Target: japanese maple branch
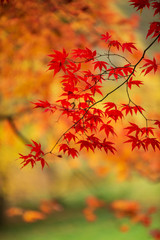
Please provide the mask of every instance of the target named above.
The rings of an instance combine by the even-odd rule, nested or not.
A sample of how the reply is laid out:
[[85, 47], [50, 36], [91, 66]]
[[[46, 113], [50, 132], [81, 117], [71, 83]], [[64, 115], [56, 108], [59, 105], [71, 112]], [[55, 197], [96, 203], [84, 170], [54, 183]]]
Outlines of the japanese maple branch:
[[88, 108], [80, 119], [76, 122], [64, 132], [56, 142], [55, 144], [49, 152], [45, 153], [45, 155], [49, 153], [52, 153], [54, 149], [69, 130], [76, 126], [85, 116], [90, 109], [99, 103], [104, 101], [107, 97], [120, 88], [126, 83], [128, 82], [130, 78], [134, 73], [136, 69], [139, 64], [143, 59], [145, 55], [145, 54], [158, 39], [160, 37], [160, 33], [143, 52], [142, 56], [136, 64], [134, 65], [133, 70], [130, 74], [125, 81], [118, 86], [108, 93], [102, 98], [88, 107]]

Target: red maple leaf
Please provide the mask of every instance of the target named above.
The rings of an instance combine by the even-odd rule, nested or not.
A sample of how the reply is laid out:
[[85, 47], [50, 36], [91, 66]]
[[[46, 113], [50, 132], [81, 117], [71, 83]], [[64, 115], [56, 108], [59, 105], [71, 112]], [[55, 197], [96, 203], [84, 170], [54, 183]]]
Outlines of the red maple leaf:
[[121, 47], [121, 43], [120, 42], [116, 40], [113, 40], [109, 42], [108, 46], [112, 46], [117, 48], [119, 51], [119, 47]]
[[81, 68], [81, 63], [76, 64], [75, 62], [68, 60], [68, 64], [66, 66], [66, 70], [68, 73], [72, 72], [73, 73], [78, 72]]
[[94, 147], [92, 143], [87, 140], [88, 141], [84, 140], [80, 140], [80, 141], [76, 143], [79, 144], [80, 144], [80, 150], [85, 147], [87, 150], [87, 152], [90, 148], [93, 152], [94, 151]]
[[155, 17], [156, 14], [160, 14], [160, 2], [153, 2], [152, 4], [152, 8], [155, 10], [154, 15]]
[[131, 80], [134, 78], [131, 77], [127, 83], [129, 88], [131, 89], [132, 85], [136, 85], [136, 86], [140, 87], [140, 85], [143, 85], [143, 82], [138, 80]]
[[113, 75], [116, 80], [117, 80], [119, 76], [124, 76], [123, 69], [122, 67], [117, 67], [115, 68], [111, 67], [111, 68], [107, 70], [109, 71], [108, 78], [109, 78]]
[[31, 147], [31, 153], [34, 152], [35, 152], [35, 156], [37, 157], [41, 155], [42, 154], [43, 156], [44, 153], [41, 148], [41, 144], [39, 142], [39, 144], [36, 142], [32, 140], [32, 141], [34, 145], [30, 144], [25, 145]]
[[96, 51], [91, 51], [91, 50], [87, 48], [83, 49], [78, 49], [80, 48], [73, 50], [72, 54], [74, 58], [84, 58], [86, 59], [85, 63], [86, 62], [93, 60], [94, 60], [94, 58], [96, 55]]
[[43, 169], [46, 163], [47, 167], [48, 165], [47, 163], [42, 156], [44, 155], [44, 153], [41, 148], [41, 144], [36, 142], [32, 140], [33, 144], [27, 144], [27, 146], [31, 147], [31, 150], [29, 154], [27, 155], [18, 154], [21, 156], [19, 158], [24, 160], [20, 163], [24, 165], [20, 168], [23, 168], [24, 167], [30, 163], [32, 167], [33, 168], [36, 163], [36, 162], [40, 161], [42, 168]]
[[104, 103], [105, 106], [103, 107], [106, 108], [106, 111], [110, 110], [114, 108], [115, 109], [117, 109], [117, 107], [115, 103], [111, 102]]
[[104, 130], [108, 138], [109, 134], [116, 135], [115, 131], [114, 130], [113, 126], [112, 126], [108, 124], [112, 121], [108, 121], [107, 124], [103, 124], [100, 129], [100, 131]]
[[50, 104], [46, 99], [46, 101], [38, 100], [40, 102], [34, 102], [36, 103], [32, 102], [30, 102], [36, 106], [33, 108], [45, 108], [45, 111], [43, 112], [51, 111], [53, 114], [55, 112], [57, 108], [55, 108], [57, 107], [52, 105], [54, 104]]
[[127, 64], [123, 66], [122, 69], [124, 73], [126, 76], [131, 73], [133, 72], [133, 67], [130, 67], [130, 64]]
[[65, 153], [67, 152], [68, 156], [70, 156], [70, 155], [74, 158], [78, 156], [78, 151], [76, 149], [72, 148], [71, 148], [66, 144], [61, 144], [59, 150], [59, 152], [62, 151]]
[[130, 0], [129, 2], [133, 3], [129, 5], [133, 5], [135, 9], [136, 8], [138, 9], [136, 10], [143, 9], [144, 7], [148, 7], [149, 9], [150, 6], [150, 4], [149, 0]]
[[158, 126], [160, 129], [160, 121], [158, 120], [156, 120], [154, 124]]
[[148, 138], [144, 139], [144, 142], [147, 150], [149, 149], [147, 148], [151, 145], [154, 150], [155, 151], [157, 147], [160, 151], [160, 143], [156, 138], [152, 138], [146, 137]]
[[100, 89], [102, 86], [95, 85], [91, 87], [90, 90], [93, 95], [95, 95], [96, 92], [103, 96], [102, 91], [101, 93]]
[[137, 113], [138, 112], [142, 113], [142, 111], [146, 111], [140, 106], [136, 105], [137, 106], [133, 106], [132, 108], [134, 111], [136, 115]]
[[126, 50], [130, 52], [131, 53], [132, 53], [132, 49], [138, 50], [137, 49], [134, 45], [134, 43], [128, 42], [129, 43], [123, 43], [122, 46], [123, 53], [125, 49]]
[[95, 70], [97, 68], [99, 68], [100, 72], [102, 69], [103, 68], [107, 70], [107, 66], [105, 66], [109, 64], [108, 63], [104, 61], [97, 61], [92, 64], [95, 64], [94, 69]]
[[105, 111], [105, 113], [108, 117], [113, 119], [114, 121], [115, 119], [115, 123], [118, 119], [122, 119], [123, 117], [123, 115], [121, 111], [116, 109], [115, 110], [111, 110]]
[[105, 33], [107, 34], [102, 34], [101, 37], [102, 35], [101, 40], [104, 40], [106, 43], [110, 37], [111, 39], [111, 34], [110, 36], [108, 32]]
[[141, 131], [142, 135], [146, 134], [144, 135], [149, 136], [149, 134], [155, 135], [154, 134], [153, 129], [156, 129], [152, 127], [143, 127], [145, 128], [141, 128]]
[[[146, 38], [148, 38], [151, 34], [153, 39], [153, 37], [157, 37], [160, 33], [160, 22], [152, 22], [150, 25], [150, 27], [147, 34]], [[160, 36], [158, 39], [158, 43], [160, 40]]]
[[102, 146], [106, 153], [110, 152], [109, 151], [114, 154], [115, 154], [116, 149], [111, 145], [115, 144], [112, 142], [106, 141], [106, 137], [103, 141]]
[[142, 59], [148, 63], [146, 63], [141, 67], [147, 67], [141, 71], [143, 72], [141, 73], [145, 72], [144, 76], [145, 75], [147, 74], [151, 71], [154, 70], [154, 74], [157, 70], [158, 68], [158, 66], [156, 62], [155, 58], [153, 58], [153, 61], [149, 59]]
[[58, 100], [55, 102], [60, 102], [63, 108], [67, 108], [67, 110], [70, 106], [71, 108], [71, 103], [65, 99], [60, 99], [62, 100]]
[[69, 143], [72, 139], [75, 141], [77, 137], [73, 134], [73, 133], [69, 132], [64, 135], [64, 139], [67, 139]]
[[127, 137], [130, 139], [124, 142], [125, 143], [132, 143], [132, 151], [137, 147], [139, 150], [142, 146], [144, 150], [146, 150], [146, 146], [145, 145], [144, 140], [139, 139], [138, 136], [134, 137], [136, 136], [132, 136], [128, 135]]
[[70, 156], [70, 154], [73, 158], [78, 157], [78, 151], [74, 148], [68, 148], [67, 152], [68, 150], [68, 156]]
[[125, 111], [125, 113], [127, 116], [129, 112], [132, 116], [133, 107], [127, 104], [122, 104], [122, 108], [121, 111]]
[[127, 135], [129, 135], [131, 133], [135, 132], [137, 136], [141, 131], [141, 128], [137, 127], [139, 126], [134, 123], [131, 123], [130, 121], [130, 126], [126, 127], [125, 129], [129, 130], [128, 131]]
[[65, 50], [64, 48], [63, 51], [64, 52], [62, 52], [55, 50], [54, 49], [54, 54], [48, 55], [53, 58], [52, 59], [49, 63], [48, 65], [49, 67], [48, 71], [49, 70], [54, 70], [54, 75], [60, 71], [61, 69], [65, 72], [66, 70], [64, 65], [67, 57], [68, 55]]
[[97, 146], [97, 148], [101, 149], [102, 146], [100, 142], [99, 138], [95, 137], [95, 135], [93, 134], [87, 137], [88, 142], [89, 141], [91, 141], [94, 148], [94, 150]]

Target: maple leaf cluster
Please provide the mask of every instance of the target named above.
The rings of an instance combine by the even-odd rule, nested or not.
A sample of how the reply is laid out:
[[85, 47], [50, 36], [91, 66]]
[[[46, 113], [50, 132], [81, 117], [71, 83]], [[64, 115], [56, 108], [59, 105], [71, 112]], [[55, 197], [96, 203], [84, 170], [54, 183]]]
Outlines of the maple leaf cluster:
[[21, 156], [19, 158], [23, 160], [21, 163], [22, 164], [22, 168], [29, 164], [31, 164], [32, 168], [34, 167], [37, 162], [41, 162], [40, 163], [42, 167], [42, 170], [46, 164], [47, 165], [48, 165], [46, 161], [45, 161], [43, 157], [44, 153], [41, 148], [41, 144], [36, 142], [32, 140], [33, 144], [27, 144], [27, 146], [31, 148], [31, 150], [29, 154], [27, 155], [18, 154]]
[[[58, 74], [63, 91], [60, 97], [55, 104], [40, 100], [34, 103], [35, 108], [41, 108], [52, 113], [58, 111], [61, 115], [65, 117], [70, 121], [71, 125], [60, 137], [55, 145], [49, 153], [53, 152], [54, 148], [58, 145], [59, 151], [74, 158], [78, 156], [79, 152], [84, 149], [94, 152], [96, 149], [108, 153], [115, 154], [116, 150], [115, 144], [113, 140], [117, 136], [115, 128], [116, 122], [123, 120], [128, 114], [133, 115], [140, 114], [144, 119], [144, 126], [140, 128], [137, 124], [130, 122], [130, 125], [125, 127], [127, 138], [125, 142], [131, 144], [131, 150], [143, 148], [146, 152], [150, 147], [155, 151], [160, 149], [160, 143], [156, 137], [155, 128], [148, 126], [149, 122], [153, 123], [155, 127], [160, 127], [159, 120], [149, 120], [145, 115], [145, 109], [141, 106], [137, 105], [131, 98], [130, 91], [133, 87], [140, 87], [144, 84], [141, 80], [137, 80], [135, 75], [137, 66], [141, 64], [141, 73], [145, 76], [150, 73], [155, 74], [160, 70], [159, 65], [155, 57], [152, 60], [145, 57], [146, 52], [156, 41], [160, 39], [159, 23], [152, 22], [150, 26], [147, 37], [153, 34], [152, 38], [155, 38], [149, 46], [144, 51], [142, 57], [138, 60], [136, 64], [132, 64], [125, 56], [126, 51], [131, 57], [134, 51], [139, 51], [133, 42], [120, 42], [114, 38], [111, 34], [107, 32], [101, 35], [101, 40], [105, 42], [107, 51], [103, 54], [99, 54], [96, 50], [92, 50], [86, 47], [85, 49], [75, 49], [69, 53], [64, 48], [62, 51], [54, 50], [53, 54], [49, 55], [52, 58], [48, 65], [49, 69], [53, 71], [53, 77]], [[24, 167], [30, 162], [33, 168], [36, 161], [41, 161], [42, 169], [46, 163], [40, 155], [44, 153], [40, 150], [40, 145], [34, 143], [36, 147], [28, 146], [32, 147], [31, 153], [36, 152], [35, 156], [23, 156], [22, 154], [20, 158], [24, 159]], [[117, 104], [107, 101], [107, 97], [126, 84], [126, 91], [128, 98], [128, 103]], [[130, 1], [135, 8], [142, 9], [146, 7], [155, 9], [154, 15], [160, 12], [159, 3], [154, 1], [152, 4], [148, 0], [144, 1], [137, 0], [135, 1]], [[112, 91], [108, 92], [103, 88], [103, 84], [112, 81], [117, 83], [116, 87]], [[119, 63], [118, 65], [114, 63], [112, 57], [116, 57]], [[103, 107], [99, 108], [98, 106], [101, 102]], [[59, 144], [60, 140], [63, 142]], [[62, 156], [58, 154], [57, 156]]]

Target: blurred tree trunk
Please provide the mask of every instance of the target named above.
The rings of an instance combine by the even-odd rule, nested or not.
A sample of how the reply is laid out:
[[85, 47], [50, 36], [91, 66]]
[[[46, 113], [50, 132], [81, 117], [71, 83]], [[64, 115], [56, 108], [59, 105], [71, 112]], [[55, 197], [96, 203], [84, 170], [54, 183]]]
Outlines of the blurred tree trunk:
[[2, 228], [5, 223], [5, 199], [2, 193], [0, 193], [0, 228]]

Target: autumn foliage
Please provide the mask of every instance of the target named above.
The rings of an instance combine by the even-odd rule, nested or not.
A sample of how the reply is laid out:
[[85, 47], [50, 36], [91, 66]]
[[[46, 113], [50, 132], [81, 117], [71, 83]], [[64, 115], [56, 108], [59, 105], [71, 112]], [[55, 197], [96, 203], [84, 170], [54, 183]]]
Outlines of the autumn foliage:
[[[134, 87], [142, 87], [144, 82], [137, 79], [136, 75], [139, 67], [142, 76], [146, 77], [150, 73], [154, 74], [159, 73], [160, 69], [159, 64], [154, 56], [150, 59], [146, 57], [146, 53], [153, 45], [160, 41], [160, 22], [151, 22], [146, 38], [151, 38], [151, 42], [139, 58], [136, 63], [132, 63], [132, 54], [138, 50], [133, 42], [121, 42], [115, 39], [113, 35], [108, 32], [101, 35], [101, 40], [105, 42], [105, 52], [102, 54], [87, 47], [84, 49], [78, 48], [69, 52], [64, 49], [62, 51], [54, 50], [49, 56], [51, 60], [48, 65], [50, 70], [53, 71], [53, 78], [58, 74], [63, 91], [56, 103], [51, 103], [46, 100], [40, 100], [33, 103], [34, 107], [42, 109], [46, 112], [54, 113], [59, 112], [62, 117], [66, 117], [70, 122], [70, 126], [59, 138], [49, 152], [44, 153], [41, 149], [41, 145], [33, 141], [31, 148], [31, 152], [27, 155], [19, 154], [22, 160], [22, 168], [31, 162], [32, 168], [38, 160], [43, 168], [46, 163], [44, 159], [45, 154], [54, 153], [55, 156], [60, 157], [65, 154], [73, 158], [77, 157], [82, 150], [90, 150], [94, 152], [98, 150], [107, 153], [115, 154], [117, 150], [115, 145], [116, 131], [116, 126], [117, 122], [122, 121], [129, 115], [141, 115], [144, 120], [142, 123], [129, 122], [129, 124], [124, 127], [126, 138], [124, 142], [130, 145], [132, 150], [137, 149], [143, 149], [145, 152], [152, 148], [155, 152], [160, 150], [160, 143], [157, 137], [157, 130], [160, 126], [160, 121], [157, 119], [152, 119], [148, 118], [144, 108], [136, 103], [132, 98], [130, 93]], [[142, 11], [145, 7], [153, 9], [155, 15], [159, 14], [160, 10], [159, 2], [155, 1], [129, 1], [134, 8]], [[123, 94], [127, 94], [128, 102], [117, 104], [107, 100], [110, 95], [122, 87], [125, 86], [125, 91]], [[115, 82], [116, 86], [112, 90], [107, 92], [107, 83]], [[113, 62], [113, 57], [119, 59], [119, 64]], [[125, 55], [127, 52], [127, 58]]]
[[[160, 40], [160, 22], [156, 21], [151, 22], [147, 32], [146, 37], [150, 42], [143, 52], [139, 49], [132, 35], [128, 37], [128, 41], [123, 41], [112, 29], [102, 32], [100, 28], [96, 28], [93, 40], [89, 40], [89, 32], [86, 31], [86, 35], [81, 34], [81, 25], [74, 21], [74, 16], [87, 25], [90, 31], [96, 23], [92, 20], [99, 16], [103, 21], [105, 18], [105, 24], [112, 24], [112, 19], [117, 23], [123, 24], [127, 21], [125, 19], [111, 18], [109, 13], [107, 17], [97, 10], [93, 12], [93, 9], [98, 9], [103, 6], [103, 1], [98, 1], [100, 5], [95, 0], [91, 3], [72, 1], [62, 1], [41, 1], [41, 6], [38, 12], [37, 2], [29, 1], [24, 2], [24, 13], [31, 5], [31, 14], [27, 14], [25, 20], [29, 26], [27, 30], [24, 24], [21, 31], [25, 33], [23, 37], [25, 41], [30, 37], [33, 42], [33, 47], [31, 56], [36, 54], [40, 51], [36, 47], [40, 30], [38, 25], [43, 25], [43, 38], [41, 39], [42, 45], [55, 42], [54, 51], [47, 56], [51, 59], [48, 65], [48, 70], [52, 72], [53, 77], [45, 82], [38, 73], [39, 81], [33, 82], [32, 78], [28, 77], [27, 82], [22, 86], [25, 90], [24, 96], [28, 94], [29, 88], [33, 89], [32, 93], [36, 93], [41, 89], [40, 93], [43, 98], [36, 101], [30, 101], [35, 111], [41, 109], [43, 116], [49, 117], [58, 114], [60, 118], [67, 122], [68, 127], [49, 150], [45, 153], [42, 144], [33, 140], [27, 146], [30, 152], [25, 155], [20, 153], [19, 158], [21, 162], [21, 169], [30, 164], [32, 168], [36, 165], [40, 164], [42, 169], [48, 165], [46, 156], [50, 154], [56, 158], [66, 157], [75, 159], [79, 157], [80, 153], [89, 152], [97, 153], [97, 151], [114, 155], [119, 154], [115, 139], [119, 139], [118, 129], [121, 123], [123, 123], [123, 132], [125, 136], [122, 144], [128, 147], [133, 151], [153, 151], [157, 153], [160, 149], [159, 131], [160, 125], [160, 118], [150, 118], [143, 105], [135, 101], [132, 92], [134, 90], [143, 87], [150, 77], [160, 73], [160, 59], [158, 54], [154, 56], [146, 55], [153, 45], [159, 44]], [[91, 222], [96, 220], [96, 210], [101, 209], [108, 209], [112, 211], [117, 218], [128, 217], [132, 223], [140, 223], [146, 227], [150, 227], [152, 220], [152, 215], [155, 211], [155, 208], [150, 208], [144, 211], [141, 205], [135, 201], [123, 200], [117, 200], [109, 204], [93, 196], [86, 198], [86, 206], [83, 212], [87, 220]], [[54, 202], [43, 202], [40, 206], [40, 211], [25, 211], [21, 209], [11, 209], [7, 212], [8, 216], [19, 215], [27, 222], [31, 222], [44, 219], [49, 214], [56, 209], [61, 210], [61, 206]], [[133, 8], [143, 14], [144, 7], [153, 10], [153, 17], [157, 17], [160, 13], [160, 2], [152, 0], [132, 0], [128, 1]], [[135, 163], [137, 169], [142, 175], [146, 175], [152, 180], [158, 179], [159, 175], [156, 173], [150, 176], [149, 171], [159, 169], [156, 164], [150, 168], [151, 161], [146, 158], [144, 163], [139, 163], [136, 165], [137, 158], [132, 163], [133, 167]], [[56, 102], [51, 103], [49, 99], [46, 100], [49, 94], [49, 88], [53, 79], [59, 81], [62, 91]], [[21, 9], [23, 3], [9, 0], [1, 0], [2, 10], [2, 14], [12, 6], [17, 10]], [[113, 102], [110, 96], [120, 89], [122, 94], [127, 96], [127, 102]], [[19, 19], [13, 11], [13, 16], [9, 16], [11, 26], [18, 25]], [[26, 45], [22, 52], [18, 52], [19, 62], [25, 59], [25, 54], [29, 54]], [[154, 239], [160, 239], [160, 232], [157, 228], [149, 232]], [[103, 53], [92, 48], [100, 39], [103, 49]], [[14, 116], [7, 115], [7, 119], [10, 124], [17, 134], [13, 121]], [[96, 170], [101, 175], [105, 174], [109, 169], [103, 166]], [[68, 38], [68, 36], [74, 39], [73, 43], [67, 45], [63, 40]], [[128, 232], [129, 226], [124, 224], [119, 228], [123, 232]], [[15, 33], [14, 38], [17, 42], [16, 48], [19, 49], [22, 40], [17, 40], [17, 36]], [[136, 23], [135, 19], [133, 16], [129, 23], [133, 27]], [[2, 91], [2, 95], [12, 97], [12, 93], [6, 90], [7, 94]], [[54, 37], [49, 34], [48, 26], [54, 31], [55, 35]], [[59, 50], [59, 41], [64, 42], [64, 48]], [[13, 53], [9, 43], [7, 44], [10, 57]], [[2, 76], [10, 67], [10, 63], [2, 71]], [[44, 17], [42, 13], [43, 8], [49, 9]], [[21, 87], [13, 91], [21, 93]], [[25, 71], [24, 75], [30, 75], [30, 68], [27, 73]], [[79, 34], [76, 39], [75, 35], [76, 30]], [[75, 48], [69, 51], [72, 44]], [[82, 49], [82, 41], [86, 46]], [[56, 18], [52, 19], [54, 13]], [[108, 85], [112, 86], [111, 91]], [[5, 16], [1, 22], [5, 21]], [[45, 49], [47, 54], [48, 48]], [[4, 57], [3, 61], [7, 62]]]

